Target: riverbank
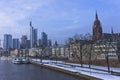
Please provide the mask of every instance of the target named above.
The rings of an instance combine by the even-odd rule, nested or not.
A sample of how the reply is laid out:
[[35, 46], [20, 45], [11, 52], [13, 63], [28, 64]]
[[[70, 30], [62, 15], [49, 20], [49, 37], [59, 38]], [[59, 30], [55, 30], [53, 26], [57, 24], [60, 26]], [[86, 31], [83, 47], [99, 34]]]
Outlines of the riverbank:
[[[98, 80], [102, 79], [107, 80], [114, 80], [114, 79], [116, 80], [120, 80], [120, 76], [116, 76], [109, 73], [105, 71], [101, 71], [92, 69], [84, 68], [79, 67], [80, 64], [66, 63], [61, 61], [57, 61], [56, 63], [56, 61], [48, 60], [42, 60], [42, 64], [41, 64], [39, 59], [32, 59], [32, 64], [33, 64], [43, 67], [58, 71], [68, 74], [73, 75], [78, 77], [82, 77], [87, 80], [91, 80], [89, 79], [94, 80]], [[115, 70], [118, 71], [120, 70]]]
[[8, 60], [8, 61], [12, 59], [12, 57], [8, 56], [2, 56], [1, 55], [0, 60], [4, 61]]
[[[82, 64], [72, 63], [62, 61], [48, 60], [42, 60], [42, 64], [41, 62], [40, 64], [41, 60], [39, 59], [34, 59], [30, 58], [30, 61], [31, 63], [36, 65], [42, 67], [57, 71], [67, 74], [77, 77], [83, 78], [83, 80], [85, 79], [86, 80], [91, 80], [89, 79], [94, 80], [101, 80], [99, 79], [108, 80], [120, 80], [120, 68], [110, 67], [110, 72], [108, 72], [107, 67], [103, 66], [97, 66], [91, 65], [91, 68], [89, 68], [89, 65], [85, 65], [85, 63], [82, 68], [81, 65]], [[4, 57], [0, 57], [0, 60], [4, 60], [9, 61], [13, 58], [9, 57], [6, 57], [2, 56]], [[113, 74], [111, 73], [116, 72]]]
[[[13, 64], [12, 62], [5, 60], [7, 61], [3, 60], [0, 60], [0, 80], [78, 80], [80, 79], [73, 77], [75, 76], [72, 76], [65, 74], [52, 70], [45, 68], [40, 67], [32, 64], [23, 64], [17, 65], [19, 64]], [[83, 80], [82, 78], [81, 80]]]
[[70, 75], [75, 76], [73, 77], [77, 77], [84, 80], [101, 80], [103, 79], [96, 78], [91, 76], [85, 75], [72, 71], [67, 70], [53, 66], [42, 64], [35, 62], [31, 62], [32, 64], [42, 67], [46, 68], [57, 71]]

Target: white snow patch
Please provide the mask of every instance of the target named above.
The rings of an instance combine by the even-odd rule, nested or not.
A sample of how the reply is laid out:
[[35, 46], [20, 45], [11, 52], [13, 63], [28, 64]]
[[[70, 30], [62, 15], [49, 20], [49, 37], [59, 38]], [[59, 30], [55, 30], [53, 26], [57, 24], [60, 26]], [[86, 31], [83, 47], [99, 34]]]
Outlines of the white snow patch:
[[[81, 67], [83, 68], [79, 67], [82, 65], [73, 63], [67, 63], [62, 61], [48, 60], [42, 60], [42, 62], [45, 66], [46, 65], [59, 68], [62, 69], [70, 71], [77, 73], [83, 74], [91, 76], [98, 78], [100, 78], [104, 80], [120, 80], [120, 76], [116, 76], [104, 71], [97, 70]], [[107, 67], [101, 66], [93, 66], [93, 65], [90, 67], [104, 70], [107, 70]], [[120, 72], [120, 68], [116, 68], [112, 67], [113, 68], [109, 68], [113, 71], [115, 71]], [[33, 61], [39, 64], [41, 64], [40, 61], [40, 59], [30, 59]], [[88, 65], [84, 65], [82, 66], [88, 67]]]

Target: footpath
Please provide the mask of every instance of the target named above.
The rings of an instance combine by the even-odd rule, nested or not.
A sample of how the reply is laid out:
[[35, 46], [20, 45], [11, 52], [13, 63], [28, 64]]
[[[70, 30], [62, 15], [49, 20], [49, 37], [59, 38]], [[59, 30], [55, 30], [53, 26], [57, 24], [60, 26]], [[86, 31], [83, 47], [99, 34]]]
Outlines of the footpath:
[[[35, 64], [39, 66], [40, 66], [54, 70], [66, 73], [74, 76], [78, 76], [86, 79], [87, 80], [120, 80], [120, 75], [112, 74], [109, 72], [107, 72], [107, 67], [99, 66], [91, 66], [91, 68], [88, 68], [88, 65], [82, 65], [85, 67], [81, 67], [81, 65], [79, 64], [71, 63], [67, 63], [63, 61], [48, 60], [42, 60], [42, 64], [40, 59], [31, 59], [31, 63]], [[114, 67], [110, 68], [111, 71], [116, 71], [114, 72], [120, 73], [120, 68], [112, 68]]]

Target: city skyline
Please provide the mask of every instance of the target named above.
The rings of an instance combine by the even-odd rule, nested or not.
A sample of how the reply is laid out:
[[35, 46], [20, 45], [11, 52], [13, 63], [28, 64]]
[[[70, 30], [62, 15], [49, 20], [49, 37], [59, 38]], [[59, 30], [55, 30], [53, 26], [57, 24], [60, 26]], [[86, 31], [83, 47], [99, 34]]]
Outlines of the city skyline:
[[77, 0], [72, 1], [68, 0], [31, 0], [27, 1], [21, 0], [20, 1], [10, 0], [12, 1], [2, 0], [0, 2], [0, 7], [3, 7], [0, 12], [0, 36], [1, 36], [0, 39], [4, 40], [3, 39], [3, 35], [5, 34], [9, 34], [13, 35], [13, 38], [19, 38], [23, 35], [27, 35], [29, 39], [29, 32], [30, 34], [29, 27], [29, 22], [31, 21], [33, 22], [33, 26], [38, 29], [38, 37], [40, 37], [41, 33], [42, 32], [46, 32], [49, 36], [49, 38], [53, 41], [58, 41], [58, 43], [64, 43], [67, 38], [72, 36], [75, 34], [80, 34], [91, 33], [92, 35], [92, 30], [93, 24], [95, 17], [96, 10], [97, 10], [99, 18], [101, 22], [104, 34], [105, 32], [109, 33], [111, 32], [111, 28], [112, 26], [115, 33], [119, 33], [120, 27], [119, 20], [120, 22], [120, 16], [119, 12], [117, 12], [120, 8], [119, 4], [120, 2], [119, 0], [114, 1], [114, 2], [111, 0], [107, 1], [101, 0], [92, 1], [88, 0], [83, 1]]

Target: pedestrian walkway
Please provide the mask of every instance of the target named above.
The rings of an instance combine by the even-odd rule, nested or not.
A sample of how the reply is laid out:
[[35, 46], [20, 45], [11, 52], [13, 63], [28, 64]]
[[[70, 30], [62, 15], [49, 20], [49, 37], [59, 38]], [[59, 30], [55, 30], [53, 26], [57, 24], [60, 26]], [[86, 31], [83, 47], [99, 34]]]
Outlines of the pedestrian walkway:
[[[91, 68], [92, 66], [91, 70], [89, 67], [88, 69], [88, 65], [82, 65], [85, 67], [81, 67], [81, 65], [80, 64], [70, 63], [65, 62], [61, 61], [47, 60], [42, 60], [42, 62], [43, 65], [46, 65], [59, 68], [62, 69], [74, 72], [80, 74], [78, 73], [87, 75], [102, 79], [107, 80], [120, 80], [120, 76], [111, 74], [112, 73], [107, 72], [107, 67], [99, 66], [93, 66], [92, 64]], [[40, 59], [31, 59], [31, 61], [39, 64], [42, 64], [40, 63], [41, 61]], [[112, 66], [111, 71], [116, 71], [114, 72], [120, 73], [120, 68], [113, 68]]]

